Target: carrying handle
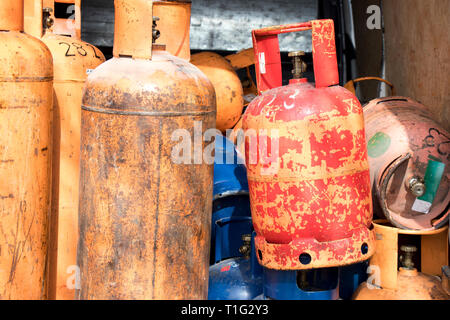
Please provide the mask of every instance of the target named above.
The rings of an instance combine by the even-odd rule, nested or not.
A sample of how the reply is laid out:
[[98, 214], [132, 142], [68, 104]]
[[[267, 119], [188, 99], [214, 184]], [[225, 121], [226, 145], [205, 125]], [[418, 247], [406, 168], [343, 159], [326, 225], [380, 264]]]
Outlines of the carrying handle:
[[[57, 35], [64, 35], [69, 36], [78, 40], [81, 40], [81, 0], [24, 0], [24, 28], [25, 32], [36, 37], [41, 38], [47, 31]], [[66, 13], [71, 16], [68, 18], [55, 18], [55, 4], [60, 3], [69, 5]]]
[[149, 0], [115, 0], [115, 21], [114, 44], [113, 53], [114, 57], [126, 56], [135, 59], [143, 59], [152, 60], [153, 31], [153, 1]]
[[391, 88], [391, 96], [395, 96], [396, 94], [395, 88], [393, 84], [387, 80], [384, 79], [379, 77], [361, 77], [363, 78], [359, 78], [348, 81], [343, 87], [350, 91], [355, 95], [356, 95], [355, 83], [361, 82], [364, 81], [374, 80], [385, 83], [386, 84]]
[[312, 46], [316, 88], [328, 87], [339, 84], [339, 78], [336, 52], [334, 22], [330, 19], [314, 20], [309, 22], [269, 27], [252, 31], [253, 43], [256, 63], [256, 75], [259, 93], [278, 87], [282, 87], [282, 73], [280, 52], [278, 35], [280, 34], [312, 30]]
[[48, 2], [53, 3], [53, 11], [56, 3], [62, 3], [70, 5], [68, 8], [66, 13], [72, 15], [72, 18], [70, 19], [55, 18], [55, 22], [53, 28], [53, 33], [60, 35], [69, 35], [77, 40], [81, 40], [81, 0], [51, 0]]

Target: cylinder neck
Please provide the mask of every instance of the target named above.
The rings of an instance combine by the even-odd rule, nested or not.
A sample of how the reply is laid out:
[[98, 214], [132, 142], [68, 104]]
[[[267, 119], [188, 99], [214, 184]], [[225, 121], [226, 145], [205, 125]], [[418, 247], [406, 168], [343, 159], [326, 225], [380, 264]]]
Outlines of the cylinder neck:
[[115, 23], [114, 44], [113, 57], [131, 57], [137, 59], [146, 59], [151, 60], [152, 56], [153, 31], [153, 1], [147, 0], [115, 0]]
[[23, 15], [24, 11], [23, 6], [23, 0], [2, 0], [0, 3], [0, 31], [24, 31]]

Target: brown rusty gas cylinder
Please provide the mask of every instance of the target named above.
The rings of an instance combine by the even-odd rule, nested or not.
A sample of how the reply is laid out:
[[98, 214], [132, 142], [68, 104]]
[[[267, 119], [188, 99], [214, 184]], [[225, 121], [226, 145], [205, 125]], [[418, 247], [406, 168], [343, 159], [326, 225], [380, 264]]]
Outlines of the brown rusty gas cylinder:
[[[146, 0], [116, 0], [114, 58], [99, 66], [87, 79], [83, 98], [82, 111], [79, 219], [80, 234], [77, 259], [80, 270], [81, 287], [76, 295], [80, 299], [206, 299], [207, 295], [213, 178], [213, 165], [200, 161], [179, 163], [172, 154], [179, 143], [173, 134], [180, 132], [191, 136], [199, 124], [204, 130], [215, 127], [215, 97], [213, 85], [197, 68], [187, 62], [164, 51], [164, 46], [152, 44], [152, 20], [152, 3]], [[205, 143], [195, 142], [195, 155], [200, 157]]]
[[232, 129], [241, 117], [244, 106], [243, 89], [241, 82], [230, 62], [218, 54], [211, 52], [204, 52], [192, 55], [191, 63], [198, 67], [210, 80], [213, 84], [215, 89], [217, 102], [217, 118], [216, 123], [217, 129], [224, 133], [228, 129]]
[[0, 299], [45, 299], [47, 282], [46, 272], [51, 185], [51, 160], [52, 96], [53, 63], [51, 53], [40, 40], [23, 33], [23, 0], [0, 1], [0, 179]]
[[[375, 251], [375, 235], [372, 228], [372, 202], [370, 188], [370, 178], [364, 127], [363, 110], [356, 97], [347, 90], [338, 85], [339, 81], [334, 36], [334, 25], [332, 20], [316, 20], [310, 22], [284, 26], [277, 26], [253, 31], [258, 89], [263, 93], [250, 103], [242, 119], [242, 127], [245, 132], [245, 152], [251, 204], [252, 218], [256, 233], [255, 243], [259, 263], [268, 269], [283, 270], [300, 270], [348, 265], [369, 259]], [[287, 86], [282, 86], [280, 50], [278, 40], [278, 34], [312, 29], [315, 86], [302, 77], [303, 64], [300, 58], [302, 51], [291, 53], [294, 60], [294, 77]]]
[[156, 40], [156, 44], [162, 44], [166, 45], [166, 50], [171, 54], [189, 61], [191, 56], [190, 53], [190, 32], [191, 10], [191, 0], [172, 0], [160, 1], [154, 1], [154, 16], [159, 17], [158, 28], [161, 34], [160, 38]]
[[[66, 4], [74, 6], [75, 18], [73, 24], [72, 19], [55, 18], [53, 14], [56, 0], [25, 0], [25, 28], [26, 32], [42, 39], [52, 53], [54, 66], [54, 122], [53, 137], [52, 214], [50, 234], [49, 279], [48, 299], [73, 299], [75, 294], [75, 285], [71, 279], [75, 279], [77, 242], [78, 238], [79, 165], [80, 149], [81, 106], [83, 87], [88, 73], [105, 61], [103, 54], [95, 47], [82, 41], [79, 37], [80, 33], [74, 30], [79, 25], [81, 0], [63, 0]], [[47, 21], [58, 21], [61, 26], [57, 28]]]
[[389, 97], [373, 100], [364, 107], [366, 134], [371, 175], [371, 180], [376, 213], [389, 219], [393, 225], [403, 229], [422, 230], [430, 230], [439, 228], [446, 224], [449, 216], [450, 190], [450, 134], [431, 118], [431, 114], [425, 106], [409, 98], [401, 97]]

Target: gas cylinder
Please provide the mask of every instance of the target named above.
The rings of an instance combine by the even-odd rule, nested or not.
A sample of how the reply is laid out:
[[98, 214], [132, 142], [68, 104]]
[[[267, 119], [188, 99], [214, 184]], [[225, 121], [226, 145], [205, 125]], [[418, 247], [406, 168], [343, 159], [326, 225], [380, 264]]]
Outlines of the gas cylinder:
[[179, 137], [187, 137], [184, 145], [191, 152], [191, 140], [195, 129], [202, 138], [206, 130], [215, 128], [215, 97], [213, 85], [200, 70], [186, 61], [166, 52], [164, 46], [152, 44], [156, 31], [151, 32], [153, 11], [152, 0], [115, 0], [115, 24], [114, 57], [97, 68], [87, 78], [82, 103], [80, 180], [78, 264], [80, 268], [80, 289], [76, 291], [78, 299], [207, 299], [213, 185], [213, 163], [197, 162], [207, 142], [194, 138], [194, 161], [179, 162], [176, 156], [180, 146]]
[[[257, 261], [254, 243], [255, 232], [251, 234], [244, 234], [239, 238], [242, 240], [240, 250], [243, 253], [242, 256], [226, 259], [211, 266], [209, 276], [208, 300], [254, 300], [263, 294], [263, 270]], [[235, 236], [235, 233], [229, 236]]]
[[0, 163], [0, 226], [0, 300], [33, 300], [46, 298], [47, 282], [46, 272], [51, 192], [51, 166], [52, 144], [53, 65], [50, 51], [39, 39], [23, 33], [23, 0], [0, 1]]
[[221, 135], [217, 135], [215, 143], [214, 190], [211, 238], [211, 264], [209, 272], [208, 300], [251, 300], [262, 294], [262, 269], [258, 262], [255, 254], [253, 228], [251, 218], [249, 194], [244, 160], [237, 152], [233, 143]]
[[219, 54], [212, 52], [204, 52], [192, 55], [191, 63], [198, 67], [210, 80], [213, 84], [215, 89], [217, 102], [217, 114], [216, 127], [223, 133], [225, 133], [227, 129], [232, 129], [239, 120], [242, 114], [244, 106], [243, 89], [242, 84], [236, 72], [230, 62]]
[[215, 146], [214, 176], [213, 197], [213, 205], [211, 231], [211, 264], [217, 263], [223, 260], [242, 256], [239, 250], [242, 245], [242, 236], [246, 234], [251, 234], [253, 230], [251, 218], [250, 205], [246, 172], [245, 166], [243, 164], [245, 160], [236, 153], [235, 146], [232, 142], [221, 135], [216, 135]]
[[450, 191], [450, 134], [434, 121], [427, 107], [409, 98], [396, 96], [373, 100], [364, 107], [364, 111], [369, 160], [371, 171], [371, 181], [376, 213], [389, 219], [392, 224], [400, 228], [414, 230], [430, 230], [440, 228], [447, 223], [449, 215]]
[[191, 0], [172, 0], [160, 1], [156, 0], [154, 3], [154, 15], [160, 19], [158, 23], [158, 28], [161, 34], [160, 38], [156, 39], [156, 44], [166, 44], [166, 50], [171, 54], [189, 61], [191, 56], [190, 51], [190, 31], [191, 9]]
[[[262, 29], [252, 31], [255, 52], [258, 89], [261, 93], [248, 107], [243, 117], [243, 129], [245, 133], [245, 153], [253, 224], [257, 235], [255, 239], [259, 262], [266, 268], [278, 270], [300, 270], [336, 267], [368, 260], [375, 250], [374, 243], [375, 237], [372, 227], [372, 203], [362, 107], [355, 96], [339, 85], [334, 35], [334, 25], [332, 20], [315, 20], [310, 22]], [[278, 34], [312, 29], [312, 33], [315, 85], [309, 84], [302, 74], [305, 70], [301, 59], [302, 51], [291, 54], [294, 60], [294, 78], [289, 85], [282, 87], [281, 66]]]
[[[57, 299], [72, 300], [74, 296], [74, 285], [68, 279], [73, 277], [75, 271], [78, 234], [78, 203], [81, 112], [80, 108], [84, 83], [89, 72], [105, 61], [103, 54], [97, 48], [80, 40], [80, 30], [72, 30], [79, 26], [81, 0], [65, 0], [66, 5], [73, 5], [75, 9], [75, 23], [70, 19], [55, 18], [54, 13], [55, 3], [61, 1], [49, 0], [25, 0], [25, 31], [41, 39], [49, 48], [53, 56], [54, 70], [53, 169], [52, 221], [50, 232], [49, 278], [49, 299]], [[58, 21], [59, 26], [55, 29], [51, 21]], [[66, 19], [67, 25], [62, 22]], [[67, 26], [68, 30], [62, 29]]]
[[358, 263], [352, 265], [340, 267], [339, 270], [339, 295], [340, 299], [345, 300], [350, 300], [354, 294], [361, 284], [367, 280], [368, 276], [367, 269], [368, 271], [369, 261], [365, 261]]
[[376, 287], [363, 283], [355, 293], [354, 298], [356, 300], [450, 300], [450, 296], [445, 291], [440, 280], [436, 277], [418, 272], [418, 271], [414, 266], [412, 255], [417, 251], [416, 247], [409, 245], [404, 245], [400, 248], [403, 254], [400, 258], [402, 265], [399, 270], [397, 277], [397, 288], [392, 289]]
[[339, 269], [335, 267], [330, 268], [321, 268], [308, 270], [292, 271], [276, 270], [264, 268], [263, 275], [263, 295], [261, 298], [265, 300], [339, 300]]

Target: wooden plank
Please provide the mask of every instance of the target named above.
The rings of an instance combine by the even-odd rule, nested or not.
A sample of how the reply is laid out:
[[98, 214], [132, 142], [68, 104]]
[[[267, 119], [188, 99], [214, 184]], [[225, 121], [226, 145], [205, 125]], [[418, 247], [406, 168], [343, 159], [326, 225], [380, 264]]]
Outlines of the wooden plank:
[[450, 0], [383, 0], [383, 9], [385, 30], [386, 52], [386, 65], [387, 79], [394, 83], [399, 95], [407, 96], [419, 101], [431, 108], [435, 120], [443, 125], [446, 129], [450, 131], [450, 78], [449, 74], [450, 66], [450, 32], [450, 20], [448, 16], [450, 11]]

